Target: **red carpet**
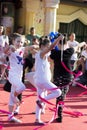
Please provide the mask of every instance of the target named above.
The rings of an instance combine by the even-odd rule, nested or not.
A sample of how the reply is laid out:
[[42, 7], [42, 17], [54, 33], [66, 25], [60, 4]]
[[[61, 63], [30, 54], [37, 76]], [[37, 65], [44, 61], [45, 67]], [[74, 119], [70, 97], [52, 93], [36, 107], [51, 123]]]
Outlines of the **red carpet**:
[[[54, 121], [54, 122], [48, 125], [44, 126], [38, 129], [41, 130], [74, 130], [87, 130], [87, 94], [85, 89], [78, 87], [70, 87], [70, 90], [68, 94], [67, 95], [65, 102], [65, 106], [67, 109], [67, 110], [71, 112], [73, 111], [77, 112], [76, 111], [80, 112], [84, 114], [84, 116], [77, 117], [64, 113], [63, 114], [63, 121], [62, 123], [58, 123]], [[3, 126], [3, 130], [35, 130], [35, 128], [39, 127], [34, 124], [35, 119], [35, 115], [31, 113], [35, 111], [35, 110], [36, 92], [30, 89], [23, 92], [23, 99], [24, 103], [21, 104], [20, 113], [17, 117], [17, 118], [21, 119], [23, 123], [19, 124], [15, 123], [9, 123], [7, 120], [8, 115], [4, 113], [0, 113], [0, 125]], [[9, 93], [4, 91], [3, 89], [3, 85], [0, 85], [0, 109], [3, 110], [8, 111], [8, 107]], [[53, 106], [47, 105], [46, 112], [43, 116], [42, 114], [42, 120], [46, 122], [48, 122], [52, 117], [54, 113], [47, 108], [49, 107], [53, 108], [51, 107]], [[51, 102], [55, 103], [55, 100], [51, 100]], [[30, 95], [29, 97], [27, 96]], [[0, 129], [1, 130], [1, 127]]]

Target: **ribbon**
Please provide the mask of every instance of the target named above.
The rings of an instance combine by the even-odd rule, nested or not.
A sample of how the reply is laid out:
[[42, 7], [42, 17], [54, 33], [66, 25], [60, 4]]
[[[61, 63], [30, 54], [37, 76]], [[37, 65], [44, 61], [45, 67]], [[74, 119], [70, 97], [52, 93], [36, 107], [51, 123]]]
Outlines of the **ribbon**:
[[3, 110], [0, 109], [1, 114], [2, 113], [11, 114], [12, 115], [9, 119], [9, 120], [15, 115], [7, 111]]
[[[0, 123], [0, 130], [4, 129], [3, 128], [3, 125], [1, 121]], [[2, 120], [1, 118], [0, 120]]]
[[0, 124], [0, 130], [4, 129], [3, 128], [2, 124], [1, 126]]
[[80, 70], [77, 74], [72, 71], [66, 67], [66, 66], [63, 61], [61, 63], [62, 65], [66, 70], [68, 72], [71, 74], [72, 74], [76, 77], [80, 76], [82, 72]]

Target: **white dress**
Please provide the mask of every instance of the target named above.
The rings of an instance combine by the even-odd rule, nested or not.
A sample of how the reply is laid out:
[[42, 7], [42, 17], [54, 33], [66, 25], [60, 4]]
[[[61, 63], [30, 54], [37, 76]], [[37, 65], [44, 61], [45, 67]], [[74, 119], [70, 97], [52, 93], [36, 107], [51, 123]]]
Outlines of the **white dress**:
[[11, 86], [12, 91], [18, 91], [16, 92], [20, 93], [25, 89], [25, 85], [22, 83], [22, 79], [23, 67], [23, 61], [24, 47], [21, 48], [14, 52], [13, 51], [9, 57], [10, 65], [10, 67], [8, 77], [9, 82], [12, 84], [12, 88]]

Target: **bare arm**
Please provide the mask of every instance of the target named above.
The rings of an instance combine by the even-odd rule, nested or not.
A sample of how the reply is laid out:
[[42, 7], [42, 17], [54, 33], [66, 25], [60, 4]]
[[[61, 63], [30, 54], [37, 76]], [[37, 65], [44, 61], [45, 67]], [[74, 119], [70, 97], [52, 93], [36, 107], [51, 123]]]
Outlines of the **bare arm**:
[[3, 51], [6, 55], [10, 55], [12, 53], [10, 52], [15, 52], [16, 50], [14, 46], [12, 45], [6, 45], [6, 46]]
[[76, 48], [75, 47], [75, 52], [80, 53], [81, 52], [81, 48], [85, 46], [86, 44], [86, 42], [81, 42], [81, 44], [80, 42]]
[[39, 45], [29, 45], [31, 46], [26, 46], [24, 52], [24, 57], [26, 57], [29, 53], [30, 50], [30, 53], [35, 54], [37, 51], [38, 53], [39, 47]]
[[86, 44], [86, 42], [82, 42], [78, 44], [80, 45], [79, 46], [80, 48], [85, 46]]
[[61, 35], [54, 41], [55, 42], [43, 50], [41, 52], [40, 56], [43, 58], [45, 54], [52, 50], [55, 46], [56, 45], [60, 42], [59, 41], [63, 39], [63, 36]]

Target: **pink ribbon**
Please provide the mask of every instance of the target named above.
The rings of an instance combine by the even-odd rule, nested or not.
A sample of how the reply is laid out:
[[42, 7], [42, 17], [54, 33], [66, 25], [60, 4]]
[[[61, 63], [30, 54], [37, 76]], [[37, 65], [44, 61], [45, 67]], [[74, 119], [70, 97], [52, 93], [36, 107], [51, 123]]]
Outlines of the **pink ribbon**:
[[75, 75], [76, 77], [76, 73], [73, 72], [67, 68], [63, 61], [61, 63], [62, 65], [67, 71], [68, 72], [71, 74]]
[[1, 126], [0, 124], [0, 130], [4, 129], [3, 128], [2, 124]]
[[63, 110], [63, 114], [64, 113], [77, 117], [82, 116], [84, 116], [84, 114], [80, 112], [76, 111], [73, 111]]
[[42, 101], [47, 103], [51, 105], [56, 105], [52, 103], [43, 98], [39, 95], [39, 97]]
[[1, 114], [2, 113], [11, 114], [10, 112], [3, 110], [0, 109]]
[[67, 68], [63, 61], [61, 62], [62, 66], [66, 69], [67, 73], [68, 71], [71, 75], [72, 73], [75, 77], [76, 78], [81, 75], [82, 75], [82, 72], [80, 70], [77, 74], [73, 72]]
[[82, 95], [87, 94], [87, 91], [85, 91], [81, 93], [77, 96], [79, 97], [80, 96], [84, 96]]
[[1, 121], [3, 119], [0, 119], [0, 130], [4, 129], [3, 128], [3, 125]]
[[1, 114], [2, 113], [11, 114], [13, 115], [8, 119], [10, 120], [14, 115], [11, 113], [7, 111], [3, 110], [0, 109]]
[[75, 81], [76, 84], [81, 87], [85, 89], [87, 89], [87, 87], [78, 82]]

